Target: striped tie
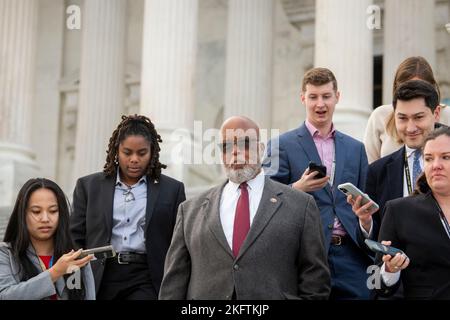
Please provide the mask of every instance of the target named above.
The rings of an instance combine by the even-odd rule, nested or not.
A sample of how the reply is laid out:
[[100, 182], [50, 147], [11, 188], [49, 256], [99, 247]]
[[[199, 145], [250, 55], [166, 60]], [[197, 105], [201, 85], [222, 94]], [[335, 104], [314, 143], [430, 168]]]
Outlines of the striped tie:
[[422, 172], [422, 169], [420, 163], [421, 151], [420, 149], [416, 149], [414, 152], [413, 169], [413, 186], [416, 183], [418, 178]]

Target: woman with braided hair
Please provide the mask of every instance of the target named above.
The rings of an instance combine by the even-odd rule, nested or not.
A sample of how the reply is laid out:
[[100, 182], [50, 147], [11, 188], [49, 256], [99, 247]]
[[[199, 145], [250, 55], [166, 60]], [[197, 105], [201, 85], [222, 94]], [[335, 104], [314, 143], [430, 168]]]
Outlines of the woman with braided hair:
[[91, 263], [94, 274], [97, 294], [97, 299], [157, 299], [162, 278], [165, 258], [171, 239], [179, 204], [185, 200], [185, 193], [183, 183], [162, 174], [161, 170], [167, 167], [159, 161], [161, 138], [150, 119], [141, 115], [122, 116], [122, 120], [110, 138], [104, 170], [78, 179], [73, 196], [73, 212], [70, 222], [72, 237], [78, 246], [84, 248], [92, 248], [111, 244], [117, 253], [116, 257], [96, 260]]

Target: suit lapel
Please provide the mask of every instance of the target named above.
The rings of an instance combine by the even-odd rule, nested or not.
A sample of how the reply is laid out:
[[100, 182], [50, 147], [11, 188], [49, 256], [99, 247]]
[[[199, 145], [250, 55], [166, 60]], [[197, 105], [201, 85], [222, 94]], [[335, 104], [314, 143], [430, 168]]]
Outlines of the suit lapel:
[[299, 138], [298, 141], [302, 148], [303, 148], [304, 152], [310, 161], [312, 161], [318, 164], [321, 164], [321, 160], [316, 147], [314, 143], [313, 139], [305, 124], [304, 124], [297, 130], [297, 134]]
[[216, 239], [226, 252], [234, 259], [234, 257], [225, 235], [223, 229], [220, 219], [220, 204], [221, 194], [226, 182], [212, 189], [209, 195], [205, 201], [202, 205], [201, 209], [206, 219], [206, 224]]
[[99, 194], [103, 197], [103, 206], [104, 210], [105, 220], [106, 231], [109, 237], [111, 236], [112, 232], [113, 209], [114, 201], [115, 184], [116, 178], [114, 177], [107, 177], [105, 176], [101, 185], [101, 189]]
[[238, 256], [236, 259], [239, 259], [255, 241], [257, 238], [267, 225], [279, 207], [281, 206], [282, 202], [279, 196], [282, 192], [276, 190], [275, 183], [271, 181], [266, 175], [262, 197], [248, 234], [246, 238], [243, 243]]
[[344, 143], [342, 134], [336, 130], [335, 135], [335, 173], [334, 177], [333, 186], [336, 186], [341, 179], [343, 172], [345, 164], [345, 160], [346, 156], [345, 152], [346, 148]]
[[146, 212], [145, 229], [146, 231], [150, 223], [159, 194], [160, 190], [160, 182], [151, 178], [147, 175], [147, 197]]
[[387, 187], [389, 191], [388, 194], [392, 195], [396, 198], [403, 197], [403, 179], [404, 165], [405, 147], [403, 147], [392, 155], [391, 162], [387, 164], [386, 170], [387, 174], [387, 183], [388, 181]]

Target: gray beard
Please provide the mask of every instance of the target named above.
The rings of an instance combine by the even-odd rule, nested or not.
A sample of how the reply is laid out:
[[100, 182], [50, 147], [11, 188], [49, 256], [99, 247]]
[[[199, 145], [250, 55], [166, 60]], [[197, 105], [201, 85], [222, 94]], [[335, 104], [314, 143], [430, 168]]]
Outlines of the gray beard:
[[258, 164], [256, 165], [247, 165], [243, 167], [245, 168], [239, 169], [232, 169], [228, 167], [225, 167], [225, 171], [227, 176], [229, 180], [237, 184], [241, 184], [242, 183], [250, 180], [254, 178], [258, 174], [261, 169], [260, 165]]

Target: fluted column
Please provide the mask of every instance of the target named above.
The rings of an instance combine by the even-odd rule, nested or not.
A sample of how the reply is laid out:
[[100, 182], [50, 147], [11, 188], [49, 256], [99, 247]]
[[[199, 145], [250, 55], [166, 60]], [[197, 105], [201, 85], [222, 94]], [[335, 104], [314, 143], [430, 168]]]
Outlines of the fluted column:
[[274, 5], [272, 0], [229, 0], [228, 15], [228, 25], [227, 34], [225, 108], [224, 117], [227, 118], [234, 115], [244, 115], [254, 120], [263, 128], [267, 128], [271, 125], [270, 120], [272, 101], [272, 72], [273, 26]]
[[25, 181], [37, 173], [37, 166], [34, 160], [34, 156], [30, 148], [31, 138], [31, 116], [33, 108], [35, 89], [34, 91], [37, 26], [38, 4], [37, 0], [0, 0], [0, 7], [0, 207], [12, 205], [18, 190]]
[[190, 163], [193, 123], [195, 88], [194, 80], [196, 67], [198, 12], [198, 0], [145, 0], [144, 22], [140, 112], [151, 118], [163, 140], [161, 151], [160, 160], [169, 166], [165, 173], [176, 178], [184, 180], [187, 172], [186, 164]]
[[106, 157], [106, 151], [110, 136], [120, 120], [120, 116], [123, 111], [125, 82], [124, 82], [126, 27], [126, 0], [90, 0], [84, 2], [82, 26], [82, 42], [79, 109], [78, 107], [75, 152], [74, 179], [93, 172], [102, 170]]
[[198, 0], [146, 0], [145, 5], [143, 41], [143, 51], [140, 112], [154, 120], [157, 128], [193, 128], [193, 117], [195, 90], [194, 81], [197, 46], [197, 30]]
[[315, 56], [314, 63], [316, 67], [327, 67], [335, 74], [338, 84], [338, 89], [341, 93], [341, 98], [334, 114], [334, 123], [337, 129], [347, 133], [358, 139], [362, 139], [367, 120], [372, 108], [373, 73], [372, 32], [367, 26], [367, 8], [372, 4], [372, 0], [316, 0]]
[[401, 62], [408, 57], [413, 56], [423, 56], [431, 65], [434, 69], [436, 60], [435, 53], [435, 21], [434, 17], [435, 5], [435, 0], [409, 0], [407, 1], [385, 1], [384, 51], [383, 62], [383, 102], [387, 104], [392, 102], [392, 88], [396, 69]]

